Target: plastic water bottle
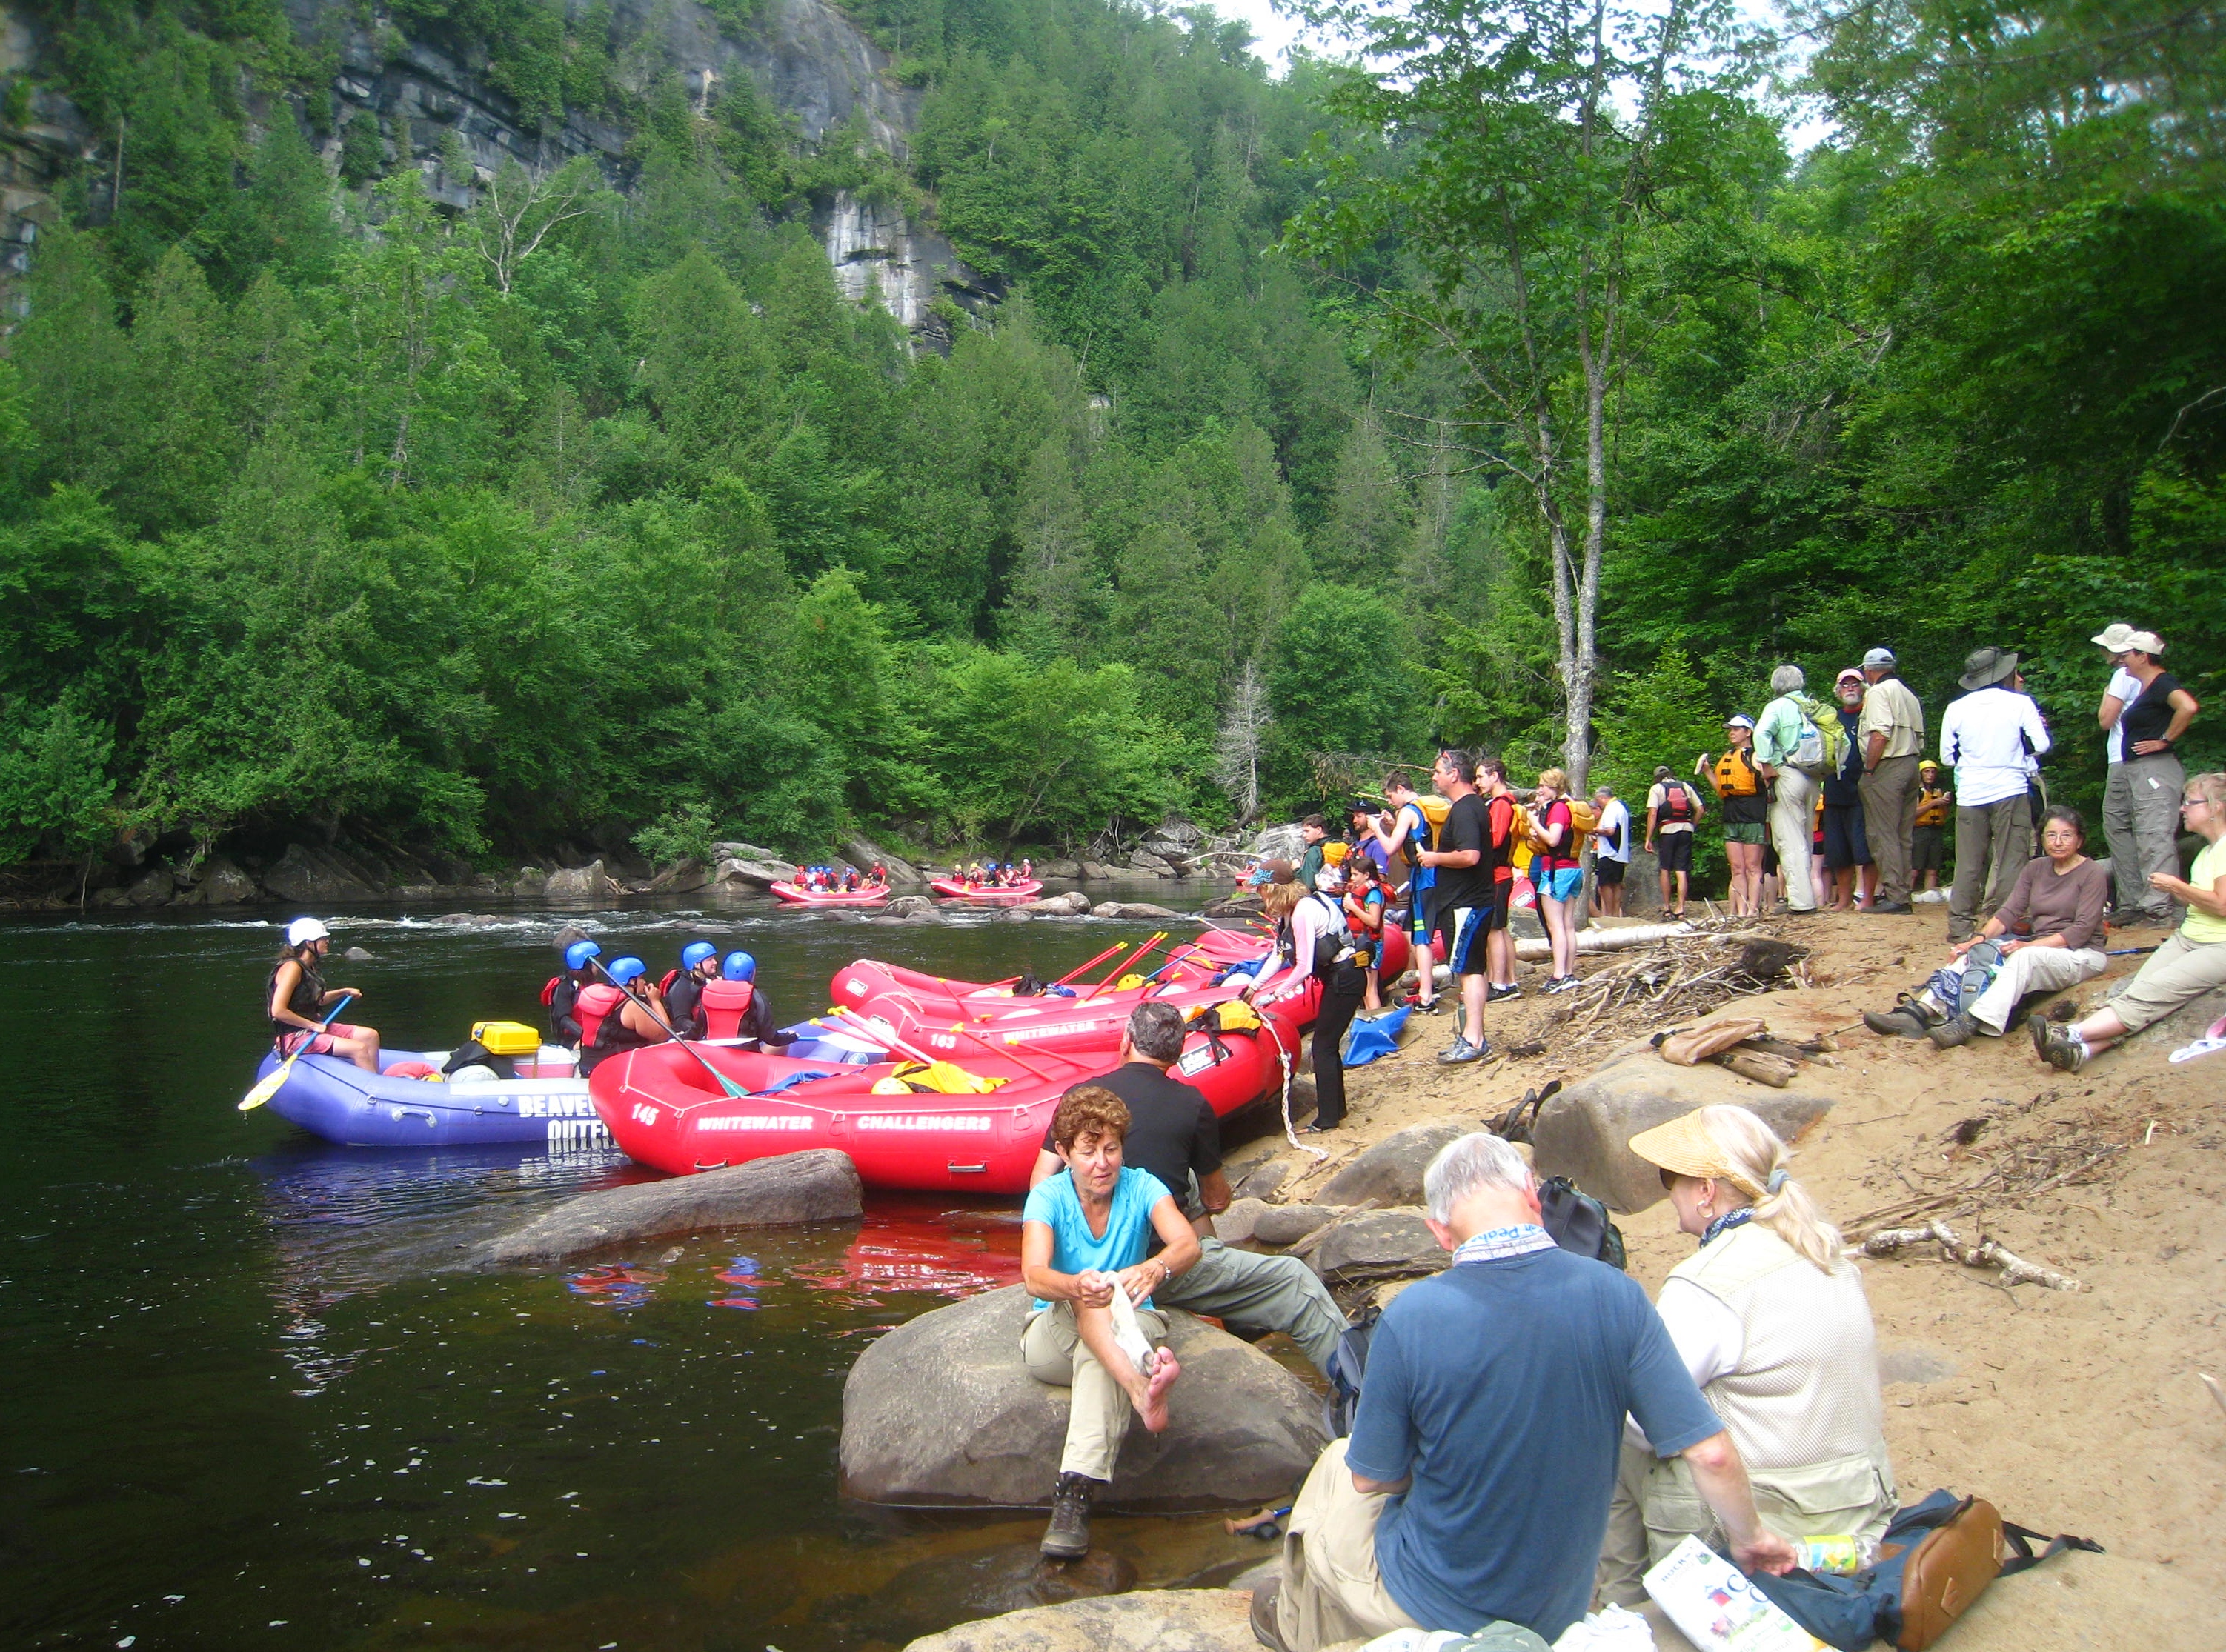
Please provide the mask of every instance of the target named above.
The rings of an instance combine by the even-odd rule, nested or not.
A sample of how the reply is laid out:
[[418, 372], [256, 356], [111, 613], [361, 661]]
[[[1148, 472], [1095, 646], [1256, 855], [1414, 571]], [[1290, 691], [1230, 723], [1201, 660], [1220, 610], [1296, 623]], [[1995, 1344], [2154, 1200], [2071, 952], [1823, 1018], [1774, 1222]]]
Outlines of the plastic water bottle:
[[1877, 1560], [1879, 1547], [1874, 1539], [1845, 1534], [1835, 1534], [1805, 1538], [1793, 1543], [1798, 1556], [1797, 1563], [1801, 1568], [1820, 1574], [1854, 1575], [1871, 1567]]

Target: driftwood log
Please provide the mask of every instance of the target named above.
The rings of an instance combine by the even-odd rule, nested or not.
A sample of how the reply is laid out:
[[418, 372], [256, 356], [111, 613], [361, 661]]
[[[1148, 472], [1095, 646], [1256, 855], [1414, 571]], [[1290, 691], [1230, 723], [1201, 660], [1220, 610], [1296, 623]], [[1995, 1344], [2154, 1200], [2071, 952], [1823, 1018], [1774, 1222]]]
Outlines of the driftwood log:
[[1797, 1063], [1766, 1051], [1741, 1045], [1714, 1056], [1710, 1059], [1737, 1075], [1776, 1089], [1788, 1088], [1798, 1071]]
[[2083, 1288], [2078, 1281], [2060, 1273], [2025, 1261], [1983, 1235], [1974, 1243], [1966, 1244], [1946, 1223], [1935, 1218], [1922, 1226], [1885, 1229], [1870, 1234], [1861, 1244], [1864, 1254], [1875, 1257], [1890, 1256], [1911, 1247], [1937, 1242], [1943, 1258], [1969, 1268], [1999, 1268], [2004, 1287], [2030, 1282], [2058, 1291], [2076, 1292]]

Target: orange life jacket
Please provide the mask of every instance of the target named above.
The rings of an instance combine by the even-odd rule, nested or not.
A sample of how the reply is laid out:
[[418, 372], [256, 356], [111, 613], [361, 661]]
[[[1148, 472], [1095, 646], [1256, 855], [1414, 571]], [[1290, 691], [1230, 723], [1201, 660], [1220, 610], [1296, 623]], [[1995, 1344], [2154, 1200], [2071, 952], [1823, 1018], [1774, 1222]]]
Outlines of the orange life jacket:
[[1920, 827], [1941, 827], [1946, 824], [1950, 796], [1945, 790], [1921, 791], [1914, 824]]
[[1762, 791], [1762, 782], [1750, 750], [1746, 748], [1735, 748], [1725, 752], [1714, 766], [1714, 782], [1720, 796], [1727, 797], [1755, 796]]
[[731, 982], [722, 979], [707, 982], [703, 990], [700, 1004], [706, 1025], [706, 1038], [712, 1039], [731, 1039], [741, 1036], [740, 1028], [754, 999], [754, 983], [749, 982]]

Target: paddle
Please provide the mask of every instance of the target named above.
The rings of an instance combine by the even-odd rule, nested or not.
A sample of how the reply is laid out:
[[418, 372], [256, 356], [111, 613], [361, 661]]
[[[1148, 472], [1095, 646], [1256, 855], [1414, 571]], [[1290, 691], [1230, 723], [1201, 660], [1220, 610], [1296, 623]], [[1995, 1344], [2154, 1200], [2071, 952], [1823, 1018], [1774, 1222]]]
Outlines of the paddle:
[[1089, 969], [1094, 967], [1119, 950], [1122, 944], [1116, 941], [1091, 959], [1077, 967], [1052, 984], [1055, 986], [1068, 984]]
[[1148, 938], [1145, 944], [1116, 966], [1087, 993], [1082, 995], [1082, 1002], [1092, 999], [1131, 965], [1153, 950], [1167, 937], [1167, 931], [1159, 931]]
[[270, 1074], [258, 1082], [238, 1104], [238, 1110], [245, 1111], [261, 1107], [271, 1099], [283, 1085], [296, 1060], [333, 1022], [352, 1000], [351, 996], [343, 996], [314, 1033], [302, 1039], [296, 1047]]
[[[836, 1013], [852, 1026], [860, 1036], [931, 1066], [949, 1064], [909, 1044], [891, 1030], [878, 1030], [875, 1024], [863, 1020], [847, 1009], [837, 1009]], [[968, 1077], [984, 1087], [976, 1094], [987, 1093], [992, 1088], [978, 1076], [969, 1073]], [[1048, 1075], [1039, 1075], [1047, 1079]]]
[[[963, 1025], [957, 1025], [951, 1030], [967, 1038], [976, 1045], [995, 1054], [1007, 1056], [1039, 1077], [1053, 1083], [1053, 1077], [1027, 1060], [1011, 1042], [1000, 1044], [975, 1032]], [[1094, 1066], [1098, 1064], [1085, 1062], [1053, 1051], [1038, 1051], [1037, 1054], [1080, 1070]]]
[[[750, 1093], [722, 1073], [695, 1049], [690, 1042], [681, 1038], [667, 1021], [644, 999], [633, 999], [665, 1033], [672, 1042], [682, 1048], [717, 1082], [729, 1099], [748, 1099]], [[626, 997], [631, 998], [622, 985], [611, 978], [599, 956], [591, 960], [598, 972]], [[623, 1005], [614, 1006], [610, 1013], [622, 1013]]]

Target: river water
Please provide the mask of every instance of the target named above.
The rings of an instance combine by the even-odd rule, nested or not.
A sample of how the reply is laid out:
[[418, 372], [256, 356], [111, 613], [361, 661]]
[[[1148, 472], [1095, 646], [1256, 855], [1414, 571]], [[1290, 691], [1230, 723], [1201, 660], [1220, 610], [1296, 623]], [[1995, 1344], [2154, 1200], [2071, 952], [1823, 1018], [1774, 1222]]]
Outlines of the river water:
[[[0, 1045], [10, 1066], [0, 1166], [0, 1641], [11, 1647], [549, 1648], [866, 1652], [1014, 1604], [1057, 1582], [1034, 1560], [1041, 1516], [872, 1510], [836, 1495], [842, 1381], [872, 1336], [958, 1295], [1018, 1278], [1016, 1202], [872, 1195], [862, 1223], [737, 1234], [540, 1274], [456, 1272], [459, 1251], [569, 1195], [644, 1175], [614, 1151], [377, 1152], [327, 1147], [267, 1113], [237, 1112], [266, 1039], [258, 998], [277, 942], [270, 918], [11, 921], [0, 930]], [[747, 904], [718, 909], [507, 913], [487, 927], [441, 924], [438, 911], [365, 910], [334, 920], [335, 951], [359, 945], [374, 957], [328, 968], [392, 1048], [448, 1047], [493, 1016], [536, 1022], [558, 925], [578, 921], [661, 970], [697, 934], [759, 956], [760, 985], [784, 1020], [823, 1008], [830, 973], [862, 955], [966, 978], [1059, 974], [1148, 925], [1089, 920], [887, 927]], [[1146, 1585], [1218, 1580], [1267, 1553], [1208, 1517], [1099, 1521], [1097, 1568]]]

